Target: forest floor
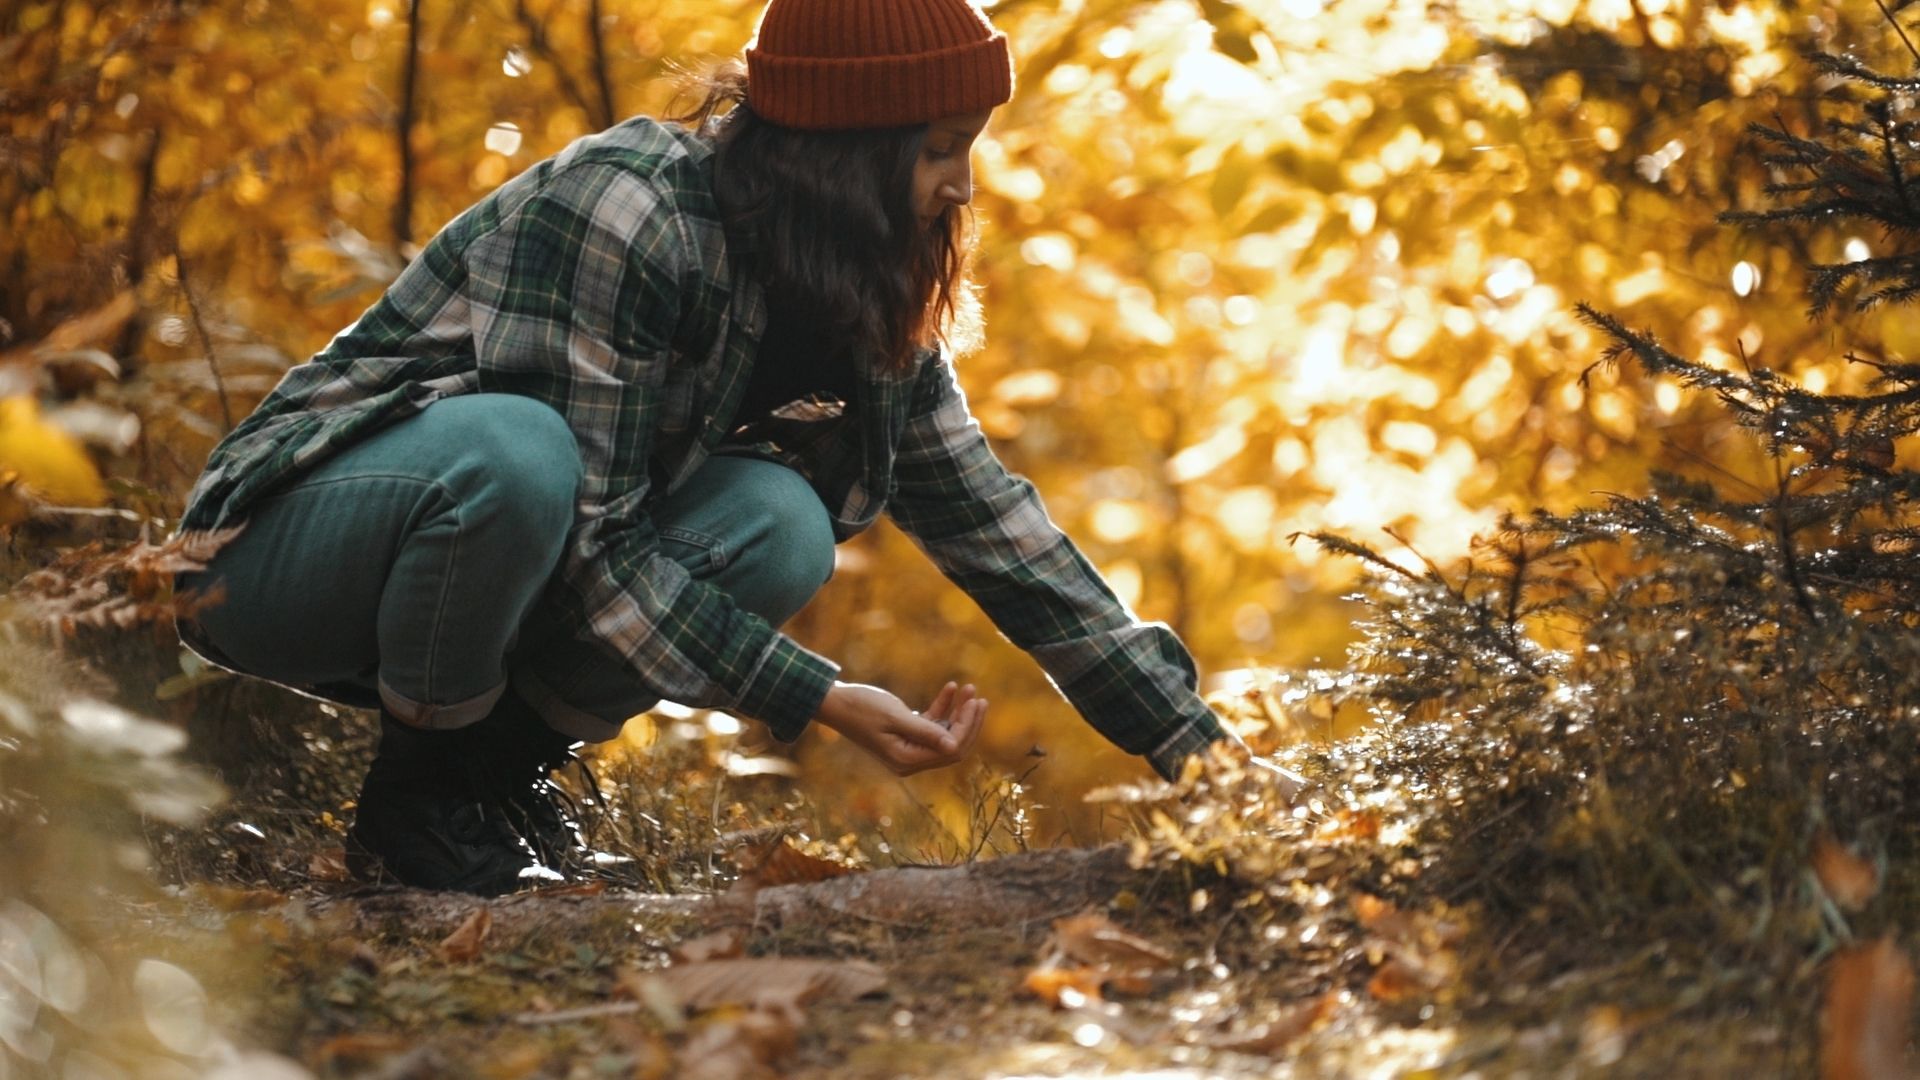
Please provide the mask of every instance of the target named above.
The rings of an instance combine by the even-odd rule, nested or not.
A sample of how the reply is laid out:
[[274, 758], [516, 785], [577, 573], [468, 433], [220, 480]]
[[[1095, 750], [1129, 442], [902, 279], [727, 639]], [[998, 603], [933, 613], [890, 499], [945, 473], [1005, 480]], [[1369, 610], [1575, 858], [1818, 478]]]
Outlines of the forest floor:
[[1332, 838], [1301, 918], [1272, 919], [1234, 882], [1181, 866], [1138, 867], [1138, 845], [1037, 851], [951, 866], [851, 871], [777, 836], [724, 852], [743, 872], [725, 891], [668, 895], [589, 884], [489, 900], [349, 883], [331, 846], [279, 848], [279, 888], [226, 880], [179, 885], [135, 913], [150, 935], [194, 970], [224, 973], [206, 982], [219, 1022], [243, 1041], [284, 1053], [321, 1076], [474, 1077], [1065, 1077], [1788, 1076], [1813, 1070], [1809, 1026], [1766, 996], [1702, 986], [1680, 943], [1620, 958], [1574, 931], [1477, 927], [1466, 911], [1404, 909], [1355, 890]]

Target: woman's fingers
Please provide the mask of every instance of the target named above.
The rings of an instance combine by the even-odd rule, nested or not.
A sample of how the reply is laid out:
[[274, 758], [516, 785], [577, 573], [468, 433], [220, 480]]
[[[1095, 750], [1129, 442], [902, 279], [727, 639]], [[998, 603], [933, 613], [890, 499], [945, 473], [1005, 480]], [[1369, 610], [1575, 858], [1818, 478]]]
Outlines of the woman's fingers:
[[925, 710], [923, 715], [937, 721], [943, 721], [949, 718], [958, 686], [953, 682], [947, 682], [936, 696], [931, 705]]
[[954, 721], [950, 729], [959, 742], [958, 748], [952, 756], [956, 761], [968, 754], [984, 727], [984, 720], [988, 703], [984, 698], [974, 697], [956, 710]]
[[913, 747], [944, 754], [952, 754], [960, 745], [959, 739], [943, 724], [911, 712], [904, 712], [894, 717], [889, 728], [890, 732]]

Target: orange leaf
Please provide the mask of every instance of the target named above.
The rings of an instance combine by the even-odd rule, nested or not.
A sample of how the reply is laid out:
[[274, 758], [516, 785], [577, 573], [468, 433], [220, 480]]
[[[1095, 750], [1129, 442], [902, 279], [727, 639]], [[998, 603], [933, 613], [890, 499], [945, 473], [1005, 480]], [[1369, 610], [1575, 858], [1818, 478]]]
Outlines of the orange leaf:
[[1088, 1003], [1096, 1003], [1102, 1000], [1102, 989], [1106, 973], [1099, 969], [1086, 967], [1043, 967], [1029, 971], [1023, 982], [1023, 990], [1058, 1008], [1075, 1008]]
[[791, 884], [808, 884], [852, 873], [858, 868], [837, 861], [807, 853], [794, 846], [787, 838], [756, 848], [745, 864], [744, 877], [749, 877], [759, 888]]
[[444, 959], [457, 963], [471, 962], [480, 956], [485, 941], [490, 933], [492, 922], [490, 911], [486, 906], [476, 908], [456, 929], [440, 942], [439, 948]]
[[1416, 970], [1397, 959], [1391, 957], [1377, 969], [1367, 984], [1368, 993], [1377, 1000], [1390, 1003], [1402, 1001], [1422, 993], [1427, 989], [1425, 981]]
[[1864, 907], [1879, 890], [1879, 873], [1875, 864], [1842, 845], [1829, 833], [1823, 830], [1815, 838], [1810, 858], [1814, 873], [1822, 888], [1838, 907], [1847, 911], [1857, 911]]
[[1915, 978], [1910, 956], [1889, 936], [1871, 943], [1843, 950], [1831, 960], [1827, 993], [1821, 1019], [1821, 1080], [1890, 1080], [1908, 1077], [1906, 1049]]

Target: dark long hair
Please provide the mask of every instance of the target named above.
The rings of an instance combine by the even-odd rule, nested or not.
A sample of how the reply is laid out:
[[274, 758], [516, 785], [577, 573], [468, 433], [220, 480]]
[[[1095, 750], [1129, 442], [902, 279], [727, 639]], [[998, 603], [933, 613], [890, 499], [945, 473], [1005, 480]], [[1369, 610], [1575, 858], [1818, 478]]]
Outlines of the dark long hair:
[[670, 114], [671, 119], [712, 130], [717, 141], [714, 191], [730, 234], [749, 238], [763, 281], [791, 309], [808, 313], [829, 340], [872, 353], [896, 371], [909, 365], [918, 349], [940, 343], [960, 352], [972, 347], [979, 336], [979, 313], [966, 272], [972, 234], [970, 215], [949, 206], [931, 227], [922, 227], [913, 199], [913, 173], [927, 135], [927, 125], [869, 130], [803, 131], [768, 123], [747, 104], [745, 65], [735, 60], [687, 79], [687, 88], [699, 95], [698, 105]]

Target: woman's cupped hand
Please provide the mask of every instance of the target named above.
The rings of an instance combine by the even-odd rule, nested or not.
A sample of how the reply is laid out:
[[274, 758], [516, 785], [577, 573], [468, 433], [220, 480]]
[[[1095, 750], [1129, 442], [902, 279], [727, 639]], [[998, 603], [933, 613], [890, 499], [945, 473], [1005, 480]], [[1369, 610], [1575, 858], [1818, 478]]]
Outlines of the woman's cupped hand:
[[835, 682], [814, 718], [882, 761], [895, 775], [904, 776], [957, 763], [969, 754], [981, 730], [988, 705], [972, 685], [945, 684], [925, 711], [917, 713], [896, 695], [873, 685]]

